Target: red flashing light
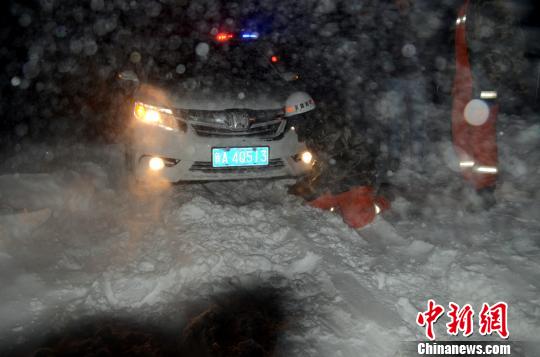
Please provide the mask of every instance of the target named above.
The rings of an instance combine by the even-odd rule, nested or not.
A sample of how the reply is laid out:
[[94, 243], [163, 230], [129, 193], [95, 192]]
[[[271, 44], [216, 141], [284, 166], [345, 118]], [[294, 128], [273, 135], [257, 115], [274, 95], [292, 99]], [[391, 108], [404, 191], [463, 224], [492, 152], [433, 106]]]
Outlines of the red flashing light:
[[215, 36], [217, 37], [215, 37], [218, 42], [226, 42], [233, 38], [234, 37], [232, 33], [222, 32], [219, 33]]
[[273, 63], [277, 63], [279, 61], [279, 57], [274, 55], [274, 56], [271, 57], [271, 62]]

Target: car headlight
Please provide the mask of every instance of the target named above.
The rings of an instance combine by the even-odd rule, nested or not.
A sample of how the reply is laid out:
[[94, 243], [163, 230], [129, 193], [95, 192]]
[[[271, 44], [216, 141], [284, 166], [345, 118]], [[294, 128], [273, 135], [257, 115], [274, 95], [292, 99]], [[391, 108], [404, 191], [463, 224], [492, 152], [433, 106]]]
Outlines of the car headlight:
[[157, 107], [145, 104], [140, 102], [136, 102], [134, 109], [134, 115], [136, 119], [145, 123], [158, 126], [164, 129], [169, 130], [177, 130], [184, 128], [180, 125], [170, 109]]
[[313, 155], [308, 151], [304, 151], [301, 156], [301, 160], [306, 164], [308, 164], [312, 163], [313, 157]]
[[313, 154], [309, 151], [307, 150], [293, 156], [292, 155], [292, 159], [296, 162], [300, 162], [300, 161], [305, 164], [309, 164], [313, 165], [315, 160]]
[[165, 166], [165, 163], [163, 159], [159, 157], [152, 157], [149, 161], [149, 168], [153, 171], [158, 171], [162, 170]]

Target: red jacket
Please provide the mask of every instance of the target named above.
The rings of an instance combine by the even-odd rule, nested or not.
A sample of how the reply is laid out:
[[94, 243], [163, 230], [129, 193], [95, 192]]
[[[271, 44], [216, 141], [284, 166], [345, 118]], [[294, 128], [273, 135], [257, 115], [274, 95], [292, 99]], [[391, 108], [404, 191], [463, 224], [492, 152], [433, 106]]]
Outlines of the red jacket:
[[340, 212], [346, 224], [354, 228], [360, 228], [372, 222], [375, 217], [379, 213], [390, 208], [390, 203], [382, 197], [378, 197], [374, 195], [374, 191], [372, 187], [364, 186], [358, 186], [348, 191], [334, 195], [327, 193], [308, 203], [315, 207], [327, 210], [335, 209]]
[[[497, 178], [497, 165], [496, 120], [498, 112], [498, 104], [490, 102], [488, 118], [483, 125], [476, 126], [469, 124], [465, 119], [465, 107], [473, 98], [473, 83], [474, 79], [469, 58], [466, 31], [466, 19], [469, 2], [468, 0], [459, 10], [455, 33], [456, 71], [453, 86], [452, 127], [453, 144], [460, 162], [460, 167], [466, 180], [472, 183], [476, 189], [480, 189], [494, 186]], [[484, 88], [488, 91], [492, 88]]]

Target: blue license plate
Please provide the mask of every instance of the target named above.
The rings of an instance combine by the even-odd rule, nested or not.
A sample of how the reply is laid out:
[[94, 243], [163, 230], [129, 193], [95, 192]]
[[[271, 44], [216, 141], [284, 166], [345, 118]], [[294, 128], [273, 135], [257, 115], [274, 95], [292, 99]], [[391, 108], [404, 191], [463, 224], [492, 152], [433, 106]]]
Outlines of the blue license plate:
[[266, 166], [269, 162], [269, 147], [239, 147], [237, 148], [212, 148], [212, 166], [215, 168], [239, 167], [252, 166]]

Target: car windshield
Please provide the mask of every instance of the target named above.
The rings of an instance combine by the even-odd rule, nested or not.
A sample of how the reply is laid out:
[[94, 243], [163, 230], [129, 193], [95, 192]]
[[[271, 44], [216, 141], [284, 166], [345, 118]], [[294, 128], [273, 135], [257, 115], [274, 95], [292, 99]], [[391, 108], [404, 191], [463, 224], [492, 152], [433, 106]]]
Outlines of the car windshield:
[[188, 90], [195, 90], [203, 88], [210, 88], [214, 90], [238, 88], [238, 87], [264, 89], [271, 89], [287, 87], [287, 82], [284, 78], [284, 67], [280, 64], [272, 63], [272, 59], [276, 60], [278, 56], [274, 55], [270, 45], [259, 43], [249, 43], [211, 44], [203, 43], [196, 46], [195, 55], [190, 57], [184, 63], [177, 65], [174, 72], [170, 71], [166, 73], [152, 73], [149, 79], [150, 82], [158, 83], [162, 86], [169, 88], [176, 88], [181, 87]]
[[271, 65], [271, 57], [263, 47], [250, 44], [244, 44], [240, 45], [233, 45], [215, 46], [211, 47], [207, 56], [200, 57], [185, 69], [187, 76], [213, 76], [232, 77], [243, 80], [279, 80], [280, 78], [276, 68]]

